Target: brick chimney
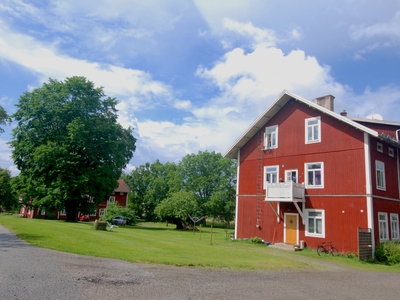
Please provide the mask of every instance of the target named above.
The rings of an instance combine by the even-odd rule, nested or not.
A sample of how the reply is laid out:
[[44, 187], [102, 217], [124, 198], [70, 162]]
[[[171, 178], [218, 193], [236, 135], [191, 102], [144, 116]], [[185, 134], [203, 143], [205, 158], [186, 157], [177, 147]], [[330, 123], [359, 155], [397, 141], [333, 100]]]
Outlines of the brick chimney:
[[319, 97], [315, 99], [315, 102], [319, 105], [323, 107], [332, 111], [334, 111], [334, 101], [335, 97], [331, 95], [327, 95], [325, 96]]

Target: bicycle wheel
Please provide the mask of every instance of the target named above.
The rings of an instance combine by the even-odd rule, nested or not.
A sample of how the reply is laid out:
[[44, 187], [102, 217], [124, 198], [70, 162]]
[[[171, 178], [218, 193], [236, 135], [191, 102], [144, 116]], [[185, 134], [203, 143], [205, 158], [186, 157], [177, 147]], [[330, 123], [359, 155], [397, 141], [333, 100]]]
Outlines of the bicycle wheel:
[[334, 256], [338, 256], [339, 254], [338, 250], [334, 247], [332, 247], [331, 250], [331, 254]]
[[325, 253], [325, 248], [322, 246], [318, 246], [317, 251], [317, 252], [319, 256], [323, 253]]

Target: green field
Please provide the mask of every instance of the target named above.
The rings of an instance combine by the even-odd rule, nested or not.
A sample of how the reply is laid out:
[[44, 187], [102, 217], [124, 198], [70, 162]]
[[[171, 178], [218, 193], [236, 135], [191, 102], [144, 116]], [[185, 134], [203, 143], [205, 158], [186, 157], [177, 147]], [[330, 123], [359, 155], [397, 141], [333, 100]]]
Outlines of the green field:
[[320, 262], [325, 261], [335, 262], [358, 268], [379, 271], [400, 272], [400, 266], [391, 267], [379, 265], [361, 263], [355, 258], [351, 259], [344, 257], [318, 257], [315, 251], [290, 252], [268, 248], [263, 244], [256, 244], [249, 241], [234, 241], [227, 239], [225, 230], [220, 228], [213, 228], [207, 227], [195, 232], [175, 230], [175, 226], [158, 223], [144, 223], [140, 222], [134, 226], [130, 226], [114, 228], [114, 232], [106, 231], [95, 231], [92, 223], [68, 223], [64, 221], [20, 218], [16, 215], [8, 215], [0, 214], [0, 223], [22, 239], [36, 246], [66, 252], [99, 257], [112, 258], [133, 262], [153, 263], [180, 266], [198, 266], [237, 269], [282, 270], [295, 270], [306, 269], [313, 270], [321, 268]]

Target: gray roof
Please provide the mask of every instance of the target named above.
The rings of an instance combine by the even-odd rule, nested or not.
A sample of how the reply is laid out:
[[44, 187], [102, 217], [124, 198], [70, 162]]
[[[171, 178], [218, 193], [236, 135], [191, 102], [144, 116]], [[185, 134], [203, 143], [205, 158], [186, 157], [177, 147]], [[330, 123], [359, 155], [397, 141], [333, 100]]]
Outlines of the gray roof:
[[329, 115], [360, 130], [378, 138], [379, 136], [378, 132], [360, 124], [347, 117], [343, 116], [321, 106], [297, 95], [284, 90], [268, 108], [254, 121], [251, 124], [244, 132], [232, 145], [227, 151], [224, 156], [228, 158], [236, 159], [237, 157], [238, 150], [244, 146], [258, 131], [261, 128], [292, 98], [307, 105], [312, 108], [320, 111], [325, 114]]

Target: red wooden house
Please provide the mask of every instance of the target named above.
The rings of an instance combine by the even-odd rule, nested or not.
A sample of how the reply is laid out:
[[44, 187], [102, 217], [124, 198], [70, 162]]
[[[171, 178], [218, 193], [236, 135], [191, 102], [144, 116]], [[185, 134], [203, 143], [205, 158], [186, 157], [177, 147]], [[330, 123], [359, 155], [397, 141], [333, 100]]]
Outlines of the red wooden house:
[[310, 101], [284, 90], [268, 109], [264, 111], [234, 143], [226, 153], [225, 157], [237, 159], [237, 185], [235, 238], [248, 238], [256, 236], [272, 243], [300, 244], [302, 240], [309, 248], [315, 248], [324, 241], [333, 241], [334, 246], [342, 253], [360, 251], [359, 238], [362, 232], [369, 232], [372, 240], [368, 246], [372, 254], [376, 243], [391, 240], [399, 240], [400, 186], [399, 138], [400, 122], [390, 122], [379, 119], [369, 119], [349, 118], [345, 112], [338, 114], [333, 111], [334, 97], [329, 95]]
[[[109, 203], [117, 203], [123, 207], [128, 207], [128, 195], [131, 191], [123, 179], [118, 179], [118, 186], [112, 193], [109, 198], [100, 203], [97, 207], [89, 216], [89, 220], [95, 220], [100, 218], [107, 207]], [[23, 206], [20, 210], [20, 216], [28, 218], [34, 218], [39, 216], [46, 217], [46, 210], [42, 208], [30, 208]], [[57, 219], [66, 220], [66, 215], [65, 211], [55, 211]], [[78, 217], [81, 215], [78, 213]]]

